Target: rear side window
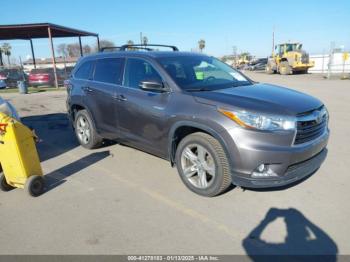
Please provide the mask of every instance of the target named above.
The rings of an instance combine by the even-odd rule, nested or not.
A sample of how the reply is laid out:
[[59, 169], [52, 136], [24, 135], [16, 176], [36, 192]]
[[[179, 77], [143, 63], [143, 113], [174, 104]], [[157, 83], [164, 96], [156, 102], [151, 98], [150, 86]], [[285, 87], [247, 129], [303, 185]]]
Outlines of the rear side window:
[[74, 78], [83, 79], [89, 79], [90, 74], [92, 67], [93, 64], [92, 61], [88, 61], [84, 63], [77, 69], [77, 70], [74, 75], [76, 77]]
[[94, 80], [97, 81], [107, 83], [116, 84], [120, 84], [122, 80], [122, 71], [124, 62], [124, 58], [106, 58], [104, 59], [100, 59], [96, 61], [94, 75]]
[[33, 69], [29, 72], [32, 74], [38, 74], [51, 73], [53, 72], [53, 68], [43, 68], [39, 69]]

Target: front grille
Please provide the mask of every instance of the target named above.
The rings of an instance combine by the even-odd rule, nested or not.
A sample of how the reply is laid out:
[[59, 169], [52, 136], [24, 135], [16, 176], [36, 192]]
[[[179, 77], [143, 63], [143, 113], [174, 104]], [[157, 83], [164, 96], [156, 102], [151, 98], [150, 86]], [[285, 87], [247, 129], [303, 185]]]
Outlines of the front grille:
[[316, 110], [315, 110], [310, 113], [307, 114], [300, 117], [299, 118], [297, 122], [297, 132], [294, 143], [296, 145], [308, 142], [313, 140], [317, 138], [323, 134], [327, 128], [328, 120], [328, 115], [327, 111], [323, 108], [320, 109]]
[[321, 163], [325, 160], [326, 157], [328, 152], [327, 149], [324, 149], [316, 155], [311, 158], [301, 162], [292, 165], [288, 167], [288, 168], [285, 175], [288, 176], [295, 176], [301, 174], [299, 173], [305, 174], [309, 174], [316, 170], [316, 169], [320, 167]]

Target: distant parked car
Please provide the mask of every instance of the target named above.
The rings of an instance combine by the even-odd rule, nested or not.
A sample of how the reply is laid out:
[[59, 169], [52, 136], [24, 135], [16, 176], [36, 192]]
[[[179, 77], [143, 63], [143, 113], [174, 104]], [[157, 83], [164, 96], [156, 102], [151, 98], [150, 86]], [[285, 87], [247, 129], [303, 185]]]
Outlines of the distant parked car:
[[[27, 77], [23, 70], [21, 69], [12, 68], [10, 69], [2, 69], [0, 72], [0, 80], [3, 80], [8, 88], [15, 87], [17, 87], [17, 82], [20, 81], [27, 81]], [[1, 89], [1, 84], [0, 87]]]
[[69, 78], [74, 68], [74, 66], [68, 66], [62, 69], [60, 69], [62, 72], [63, 76], [65, 80]]
[[248, 70], [254, 71], [261, 70], [265, 70], [266, 65], [268, 61], [268, 59], [266, 58], [261, 58], [250, 62], [245, 69]]
[[[53, 68], [42, 68], [40, 69], [32, 69], [29, 75], [29, 85], [32, 86], [38, 87], [39, 86], [55, 86], [55, 79], [54, 72]], [[64, 73], [62, 70], [58, 69], [57, 70], [58, 85], [62, 85], [64, 80]]]
[[252, 67], [252, 71], [264, 71], [266, 67], [267, 63], [259, 63], [257, 64]]
[[68, 75], [70, 75], [74, 68], [74, 66], [68, 66], [67, 68], [66, 66], [66, 71]]

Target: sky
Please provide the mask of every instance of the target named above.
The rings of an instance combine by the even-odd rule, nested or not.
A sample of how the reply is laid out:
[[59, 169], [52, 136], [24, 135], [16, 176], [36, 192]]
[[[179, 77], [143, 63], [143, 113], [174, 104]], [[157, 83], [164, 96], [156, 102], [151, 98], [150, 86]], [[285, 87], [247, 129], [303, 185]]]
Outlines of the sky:
[[[229, 0], [135, 0], [128, 1], [114, 0], [97, 1], [93, 0], [33, 0], [29, 1], [21, 0], [3, 0], [1, 4], [0, 24], [12, 24], [48, 22], [97, 33], [100, 35], [100, 39], [106, 39], [112, 41], [117, 45], [125, 44], [129, 39], [139, 43], [140, 32], [149, 38], [149, 43], [177, 45], [179, 49], [188, 51], [197, 48], [200, 38], [206, 41], [205, 53], [216, 56], [220, 56], [233, 53], [233, 46], [236, 46], [238, 52], [249, 52], [255, 56], [264, 57], [270, 55], [272, 47], [272, 32], [275, 27], [275, 43], [290, 41], [302, 42], [305, 49], [312, 54], [316, 54], [328, 51], [332, 40], [338, 46], [345, 46], [345, 49], [350, 50], [350, 0], [331, 1], [327, 0], [294, 0], [290, 1], [250, 0], [241, 1]], [[23, 61], [30, 56], [30, 45], [28, 41], [17, 41], [8, 41], [12, 46], [12, 56], [18, 60], [20, 55]], [[33, 40], [36, 56], [41, 58], [50, 56], [48, 39]], [[54, 40], [55, 47], [61, 43], [71, 43], [78, 42], [77, 38], [58, 38]], [[95, 45], [96, 40], [91, 37], [82, 38], [83, 44]]]

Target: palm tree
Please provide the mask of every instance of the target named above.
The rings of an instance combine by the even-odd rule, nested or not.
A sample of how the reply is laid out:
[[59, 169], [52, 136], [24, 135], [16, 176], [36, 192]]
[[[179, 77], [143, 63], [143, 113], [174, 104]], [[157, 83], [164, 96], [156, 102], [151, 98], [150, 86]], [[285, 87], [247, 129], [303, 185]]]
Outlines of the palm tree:
[[202, 52], [202, 51], [205, 47], [205, 40], [202, 39], [198, 41], [198, 46], [201, 52]]
[[145, 35], [142, 40], [144, 46], [145, 44], [145, 47], [148, 43], [148, 39]]
[[8, 64], [8, 66], [10, 66], [10, 62], [11, 48], [12, 48], [9, 43], [3, 43], [3, 45], [1, 47], [2, 52], [7, 56]]

